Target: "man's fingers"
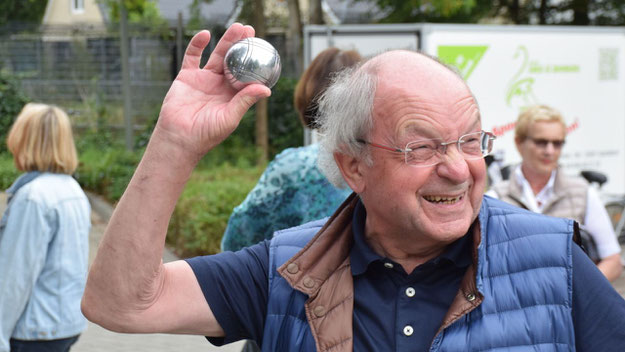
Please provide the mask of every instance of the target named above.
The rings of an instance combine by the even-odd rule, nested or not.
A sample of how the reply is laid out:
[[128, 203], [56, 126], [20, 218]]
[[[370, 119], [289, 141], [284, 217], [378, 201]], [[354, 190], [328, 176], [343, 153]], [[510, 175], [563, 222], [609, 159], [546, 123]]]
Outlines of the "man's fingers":
[[210, 41], [210, 34], [207, 30], [203, 30], [198, 33], [194, 35], [186, 49], [185, 54], [183, 59], [182, 68], [185, 69], [199, 68], [200, 63], [203, 50], [207, 46]]
[[252, 84], [254, 85], [249, 85], [244, 88], [235, 95], [228, 105], [227, 109], [229, 110], [229, 113], [235, 116], [243, 116], [247, 110], [259, 100], [263, 98], [268, 98], [271, 94], [271, 90], [267, 87], [263, 85], [259, 84]]
[[244, 28], [245, 32], [245, 36], [243, 37], [254, 37], [255, 35], [255, 30], [252, 26], [248, 25], [245, 25]]
[[228, 49], [236, 42], [242, 39], [253, 35], [255, 30], [250, 26], [244, 26], [239, 23], [233, 23], [224, 34], [211, 54], [209, 59], [204, 68], [219, 74], [223, 73], [223, 61]]

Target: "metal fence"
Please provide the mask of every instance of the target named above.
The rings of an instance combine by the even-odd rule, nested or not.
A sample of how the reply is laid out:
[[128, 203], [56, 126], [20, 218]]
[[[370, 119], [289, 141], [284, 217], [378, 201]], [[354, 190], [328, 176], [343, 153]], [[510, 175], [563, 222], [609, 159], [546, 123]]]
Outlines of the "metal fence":
[[[97, 27], [38, 27], [13, 25], [0, 29], [0, 68], [18, 77], [23, 89], [33, 100], [56, 104], [66, 108], [77, 125], [94, 124], [98, 115], [106, 111], [108, 125], [123, 125], [122, 67], [119, 30]], [[140, 126], [155, 117], [166, 92], [177, 73], [179, 59], [177, 53], [183, 52], [194, 31], [183, 30], [178, 36], [175, 28], [164, 32], [152, 33], [144, 28], [131, 28], [129, 32], [129, 59], [131, 114], [136, 125]], [[268, 39], [275, 44], [280, 52], [284, 46], [284, 38], [278, 35]], [[206, 58], [221, 34], [217, 29], [205, 54]], [[180, 45], [183, 50], [176, 50]]]
[[[23, 89], [32, 99], [61, 105], [75, 115], [87, 115], [91, 112], [106, 107], [112, 112], [122, 105], [122, 68], [119, 33], [105, 28], [45, 27], [18, 27], [14, 26], [0, 30], [0, 67], [18, 77]], [[137, 123], [144, 123], [146, 118], [153, 116], [177, 71], [175, 33], [145, 34], [134, 30], [129, 37], [129, 59], [131, 111]], [[189, 39], [183, 36], [184, 46]], [[90, 122], [86, 119], [79, 122]]]

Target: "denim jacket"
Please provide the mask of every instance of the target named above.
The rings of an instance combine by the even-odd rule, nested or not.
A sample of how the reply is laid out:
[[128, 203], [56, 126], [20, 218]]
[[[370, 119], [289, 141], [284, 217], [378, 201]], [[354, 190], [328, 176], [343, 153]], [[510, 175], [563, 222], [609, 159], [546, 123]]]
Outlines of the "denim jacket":
[[80, 310], [80, 303], [87, 275], [90, 221], [90, 206], [86, 196], [76, 181], [70, 175], [47, 173], [36, 175], [29, 173], [19, 177], [7, 192], [11, 197], [7, 208], [0, 222], [0, 352], [9, 352], [9, 338], [25, 340], [54, 340], [77, 335], [86, 328], [86, 320]]

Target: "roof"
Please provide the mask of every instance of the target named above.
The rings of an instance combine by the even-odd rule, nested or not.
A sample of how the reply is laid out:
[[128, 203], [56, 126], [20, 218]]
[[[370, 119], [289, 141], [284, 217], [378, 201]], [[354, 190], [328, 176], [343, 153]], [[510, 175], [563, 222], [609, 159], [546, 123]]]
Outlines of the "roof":
[[374, 0], [323, 0], [322, 5], [325, 13], [333, 20], [334, 24], [344, 24], [367, 23], [371, 23], [375, 22], [383, 17], [385, 13], [381, 11]]
[[[231, 22], [231, 19], [236, 12], [237, 1], [233, 0], [213, 0], [209, 3], [207, 3], [200, 1], [200, 12], [201, 16], [208, 24], [212, 24], [225, 26]], [[176, 25], [178, 18], [178, 13], [182, 12], [183, 22], [185, 25], [190, 18], [190, 8], [194, 0], [179, 0], [175, 1], [167, 0], [156, 0], [161, 16], [168, 21], [172, 25]]]
[[[375, 0], [322, 0], [323, 9], [327, 16], [336, 24], [365, 23], [371, 23], [382, 18], [385, 13], [378, 8]], [[236, 6], [243, 1], [231, 0], [213, 0], [209, 3], [200, 1], [200, 12], [203, 19], [209, 24], [216, 24], [226, 26], [230, 24], [234, 21], [240, 10]], [[161, 16], [167, 20], [174, 26], [177, 22], [178, 11], [182, 11], [183, 21], [185, 23], [190, 19], [190, 7], [194, 0], [180, 0], [176, 1], [166, 0], [157, 0], [158, 6]]]

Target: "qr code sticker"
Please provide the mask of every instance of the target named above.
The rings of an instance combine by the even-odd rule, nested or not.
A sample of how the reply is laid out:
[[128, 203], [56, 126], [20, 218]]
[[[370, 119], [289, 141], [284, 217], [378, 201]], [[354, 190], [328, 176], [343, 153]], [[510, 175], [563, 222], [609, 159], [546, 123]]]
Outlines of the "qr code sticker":
[[599, 80], [618, 80], [618, 55], [619, 53], [618, 48], [599, 48]]

